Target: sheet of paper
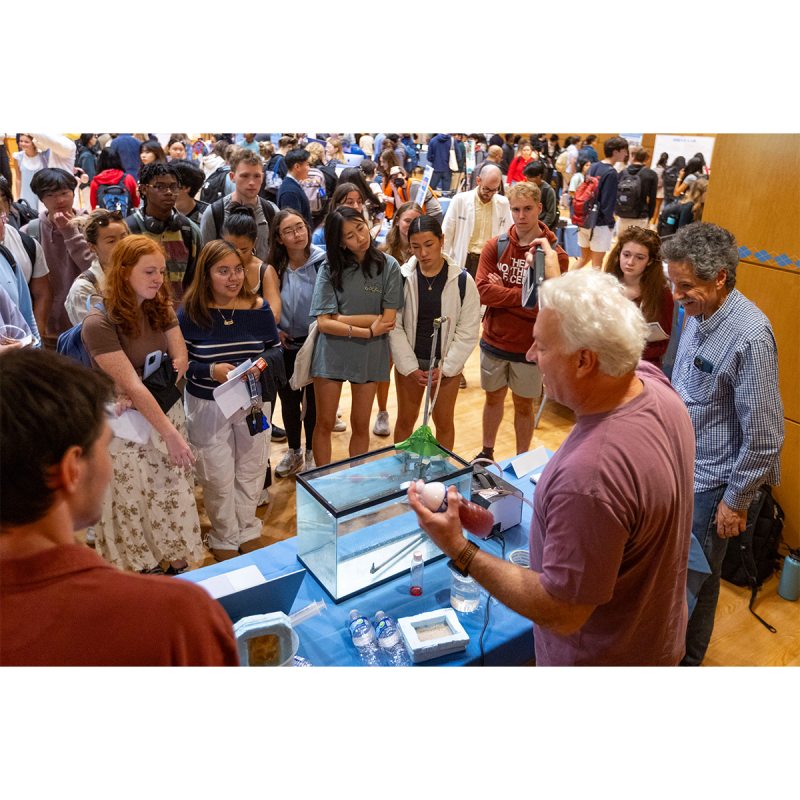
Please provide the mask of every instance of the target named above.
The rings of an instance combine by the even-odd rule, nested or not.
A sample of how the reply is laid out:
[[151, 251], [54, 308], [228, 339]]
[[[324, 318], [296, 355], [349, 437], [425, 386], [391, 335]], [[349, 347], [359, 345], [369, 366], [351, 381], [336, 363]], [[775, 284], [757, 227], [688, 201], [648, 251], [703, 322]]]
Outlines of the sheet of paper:
[[647, 340], [649, 342], [656, 342], [668, 340], [670, 337], [663, 329], [658, 322], [652, 322], [647, 324], [649, 329]]
[[246, 382], [241, 381], [239, 377], [234, 378], [219, 386], [213, 390], [213, 396], [225, 417], [228, 419], [239, 410], [251, 406], [251, 401]]
[[248, 359], [243, 362], [232, 370], [227, 373], [227, 377], [228, 381], [230, 381], [241, 376], [248, 370], [253, 366], [252, 360]]
[[132, 441], [141, 444], [145, 444], [149, 441], [152, 431], [152, 426], [144, 417], [141, 413], [133, 409], [127, 409], [119, 416], [110, 415], [109, 420], [109, 424], [115, 437]]
[[211, 577], [198, 582], [212, 597], [217, 599], [267, 582], [256, 565], [249, 566], [221, 575]]
[[521, 478], [531, 472], [543, 469], [550, 457], [545, 447], [541, 446], [531, 451], [521, 455], [510, 462], [517, 478]]

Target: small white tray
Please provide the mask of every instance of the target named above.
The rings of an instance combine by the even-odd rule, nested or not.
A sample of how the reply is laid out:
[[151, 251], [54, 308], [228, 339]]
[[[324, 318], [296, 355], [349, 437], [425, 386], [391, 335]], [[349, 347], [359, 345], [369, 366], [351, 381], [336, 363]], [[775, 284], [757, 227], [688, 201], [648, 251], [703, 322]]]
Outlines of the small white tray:
[[444, 655], [465, 650], [469, 640], [469, 636], [460, 623], [455, 612], [451, 607], [423, 613], [412, 617], [403, 617], [398, 620], [398, 627], [414, 662], [419, 663]]

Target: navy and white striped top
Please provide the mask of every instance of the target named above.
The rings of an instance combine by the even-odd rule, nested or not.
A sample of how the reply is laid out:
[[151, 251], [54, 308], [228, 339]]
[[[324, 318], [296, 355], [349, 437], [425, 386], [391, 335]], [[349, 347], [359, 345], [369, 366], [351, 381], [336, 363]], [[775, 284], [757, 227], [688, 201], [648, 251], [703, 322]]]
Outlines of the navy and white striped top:
[[695, 492], [699, 492], [727, 485], [723, 500], [733, 510], [747, 509], [761, 484], [776, 485], [780, 480], [780, 452], [784, 436], [783, 409], [778, 384], [777, 350], [769, 319], [735, 288], [716, 312], [706, 319], [689, 316], [681, 336], [672, 376], [672, 384], [686, 405], [694, 427], [696, 439]]
[[[231, 310], [209, 309], [212, 319], [212, 327], [208, 329], [202, 328], [190, 320], [183, 306], [178, 312], [179, 324], [187, 346], [189, 361], [187, 376], [187, 392], [200, 399], [213, 400], [213, 390], [220, 384], [210, 377], [211, 364], [220, 362], [237, 365], [249, 358], [254, 360], [270, 347], [278, 343], [278, 334], [273, 312], [265, 299], [260, 309], [236, 309], [231, 318]], [[224, 325], [224, 319], [233, 319], [233, 325]]]

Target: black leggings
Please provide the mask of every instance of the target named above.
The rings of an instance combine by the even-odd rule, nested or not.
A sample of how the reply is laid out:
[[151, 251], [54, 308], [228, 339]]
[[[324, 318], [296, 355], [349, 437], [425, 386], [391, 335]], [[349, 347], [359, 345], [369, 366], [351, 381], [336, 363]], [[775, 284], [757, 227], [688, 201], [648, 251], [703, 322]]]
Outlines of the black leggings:
[[301, 406], [304, 390], [306, 394], [305, 416], [302, 422], [305, 429], [306, 443], [306, 449], [310, 450], [316, 419], [316, 407], [313, 383], [307, 385], [303, 390], [295, 391], [287, 383], [293, 374], [298, 350], [284, 349], [284, 359], [287, 381], [285, 386], [279, 390], [282, 409], [282, 416], [288, 440], [288, 447], [294, 450], [299, 450], [301, 445]]

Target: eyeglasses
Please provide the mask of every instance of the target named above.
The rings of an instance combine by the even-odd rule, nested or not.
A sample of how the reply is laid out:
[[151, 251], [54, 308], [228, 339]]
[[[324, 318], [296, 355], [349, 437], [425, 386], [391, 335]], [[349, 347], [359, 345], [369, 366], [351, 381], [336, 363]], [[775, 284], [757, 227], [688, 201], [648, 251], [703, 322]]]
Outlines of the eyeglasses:
[[280, 235], [283, 236], [299, 237], [306, 229], [305, 224], [298, 224], [293, 227], [284, 229], [280, 231]]
[[157, 192], [178, 194], [179, 189], [179, 184], [170, 184], [154, 183], [149, 186]]
[[498, 192], [499, 191], [499, 187], [494, 188], [490, 188], [485, 185], [486, 184], [481, 184], [481, 188], [484, 193], [489, 194], [493, 194]]
[[212, 271], [217, 275], [221, 277], [226, 278], [232, 273], [235, 275], [243, 275], [245, 271], [244, 267], [241, 266], [237, 266], [232, 268], [226, 267], [214, 268]]

